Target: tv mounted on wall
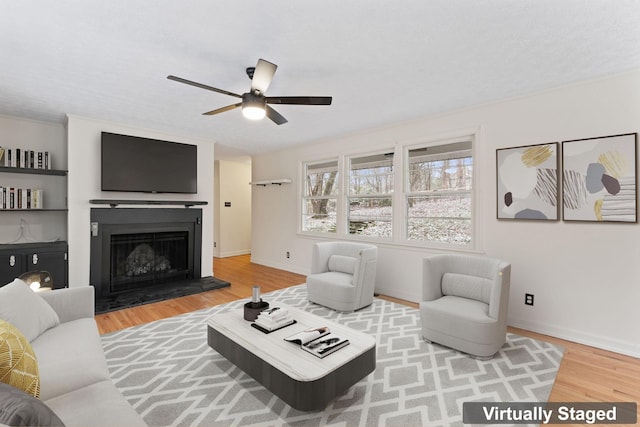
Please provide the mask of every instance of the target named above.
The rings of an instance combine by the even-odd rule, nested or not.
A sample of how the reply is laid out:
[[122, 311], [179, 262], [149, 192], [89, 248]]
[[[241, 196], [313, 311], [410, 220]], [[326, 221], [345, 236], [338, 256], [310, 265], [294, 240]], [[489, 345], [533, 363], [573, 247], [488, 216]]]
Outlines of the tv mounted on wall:
[[194, 145], [102, 132], [101, 143], [101, 187], [103, 191], [139, 192], [156, 193], [182, 193], [193, 194], [197, 193], [197, 146]]

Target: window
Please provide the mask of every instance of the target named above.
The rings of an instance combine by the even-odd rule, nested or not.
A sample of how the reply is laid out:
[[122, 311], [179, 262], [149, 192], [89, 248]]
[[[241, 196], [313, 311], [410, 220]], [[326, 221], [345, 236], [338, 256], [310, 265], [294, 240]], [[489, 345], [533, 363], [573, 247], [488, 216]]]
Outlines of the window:
[[336, 233], [336, 210], [339, 184], [338, 163], [337, 159], [325, 162], [305, 164], [305, 186], [303, 199], [302, 216], [302, 230], [305, 231]]
[[392, 205], [393, 183], [393, 153], [385, 153], [383, 154], [371, 155], [360, 157], [351, 157], [349, 164], [349, 181], [347, 201], [348, 210], [347, 214], [348, 234], [386, 238], [392, 238]]
[[407, 240], [469, 245], [472, 239], [471, 220], [472, 207], [471, 203], [473, 162], [471, 148], [471, 141], [465, 141], [408, 150], [407, 163], [405, 174], [407, 180], [406, 202], [407, 206], [406, 235]]
[[[353, 155], [338, 155], [333, 159], [304, 162], [300, 170], [304, 187], [301, 192], [301, 232], [317, 233], [344, 239], [356, 239], [377, 240], [386, 244], [476, 249], [476, 231], [475, 227], [473, 189], [474, 181], [473, 152], [474, 134], [465, 132], [446, 139], [434, 140], [411, 146], [398, 143], [393, 147], [379, 147], [375, 151]], [[398, 182], [402, 184], [400, 190], [394, 188]]]

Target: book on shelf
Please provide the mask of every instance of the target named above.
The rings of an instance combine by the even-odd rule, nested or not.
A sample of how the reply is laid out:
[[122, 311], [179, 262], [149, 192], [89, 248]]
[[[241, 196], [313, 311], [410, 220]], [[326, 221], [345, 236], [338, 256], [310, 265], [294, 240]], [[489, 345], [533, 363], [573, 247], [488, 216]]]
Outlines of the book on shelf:
[[301, 348], [319, 358], [323, 358], [348, 345], [349, 345], [349, 340], [331, 332], [328, 327], [319, 327], [319, 328], [304, 330], [286, 338], [284, 340], [294, 343], [299, 344]]
[[51, 154], [47, 151], [37, 151], [29, 149], [16, 148], [0, 147], [0, 166], [33, 169], [51, 169]]
[[10, 187], [4, 187], [0, 186], [0, 209], [18, 209], [23, 210], [40, 209], [44, 208], [42, 204], [43, 200], [42, 189], [29, 189]]
[[269, 332], [276, 330], [294, 323], [295, 321], [288, 310], [280, 307], [275, 307], [273, 308], [267, 309], [259, 313], [254, 322], [254, 324]]

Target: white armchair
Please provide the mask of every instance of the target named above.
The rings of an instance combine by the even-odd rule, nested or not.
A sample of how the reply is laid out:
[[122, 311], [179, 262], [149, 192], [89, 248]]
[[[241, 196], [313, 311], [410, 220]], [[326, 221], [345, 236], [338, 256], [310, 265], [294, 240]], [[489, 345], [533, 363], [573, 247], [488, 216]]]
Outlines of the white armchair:
[[377, 246], [353, 242], [323, 242], [315, 244], [313, 248], [311, 272], [307, 277], [307, 287], [309, 301], [343, 312], [354, 311], [369, 305], [373, 302], [375, 284], [377, 253]]
[[453, 348], [479, 358], [491, 358], [506, 342], [506, 334], [511, 265], [507, 262], [498, 259], [476, 256], [446, 254], [427, 257], [423, 262], [423, 295], [420, 307], [422, 334], [425, 340]]

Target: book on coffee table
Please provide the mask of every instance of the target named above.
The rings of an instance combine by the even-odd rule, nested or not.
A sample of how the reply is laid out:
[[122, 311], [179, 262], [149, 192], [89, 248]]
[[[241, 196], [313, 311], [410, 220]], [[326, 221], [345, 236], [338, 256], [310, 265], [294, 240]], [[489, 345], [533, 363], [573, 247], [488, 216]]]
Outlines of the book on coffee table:
[[275, 307], [273, 308], [264, 310], [258, 315], [253, 324], [253, 325], [266, 332], [272, 332], [294, 323], [295, 321], [288, 310], [280, 307]]
[[344, 347], [349, 344], [349, 340], [330, 332], [327, 327], [320, 327], [299, 332], [284, 339], [287, 341], [299, 344], [301, 348], [317, 357], [322, 358]]

